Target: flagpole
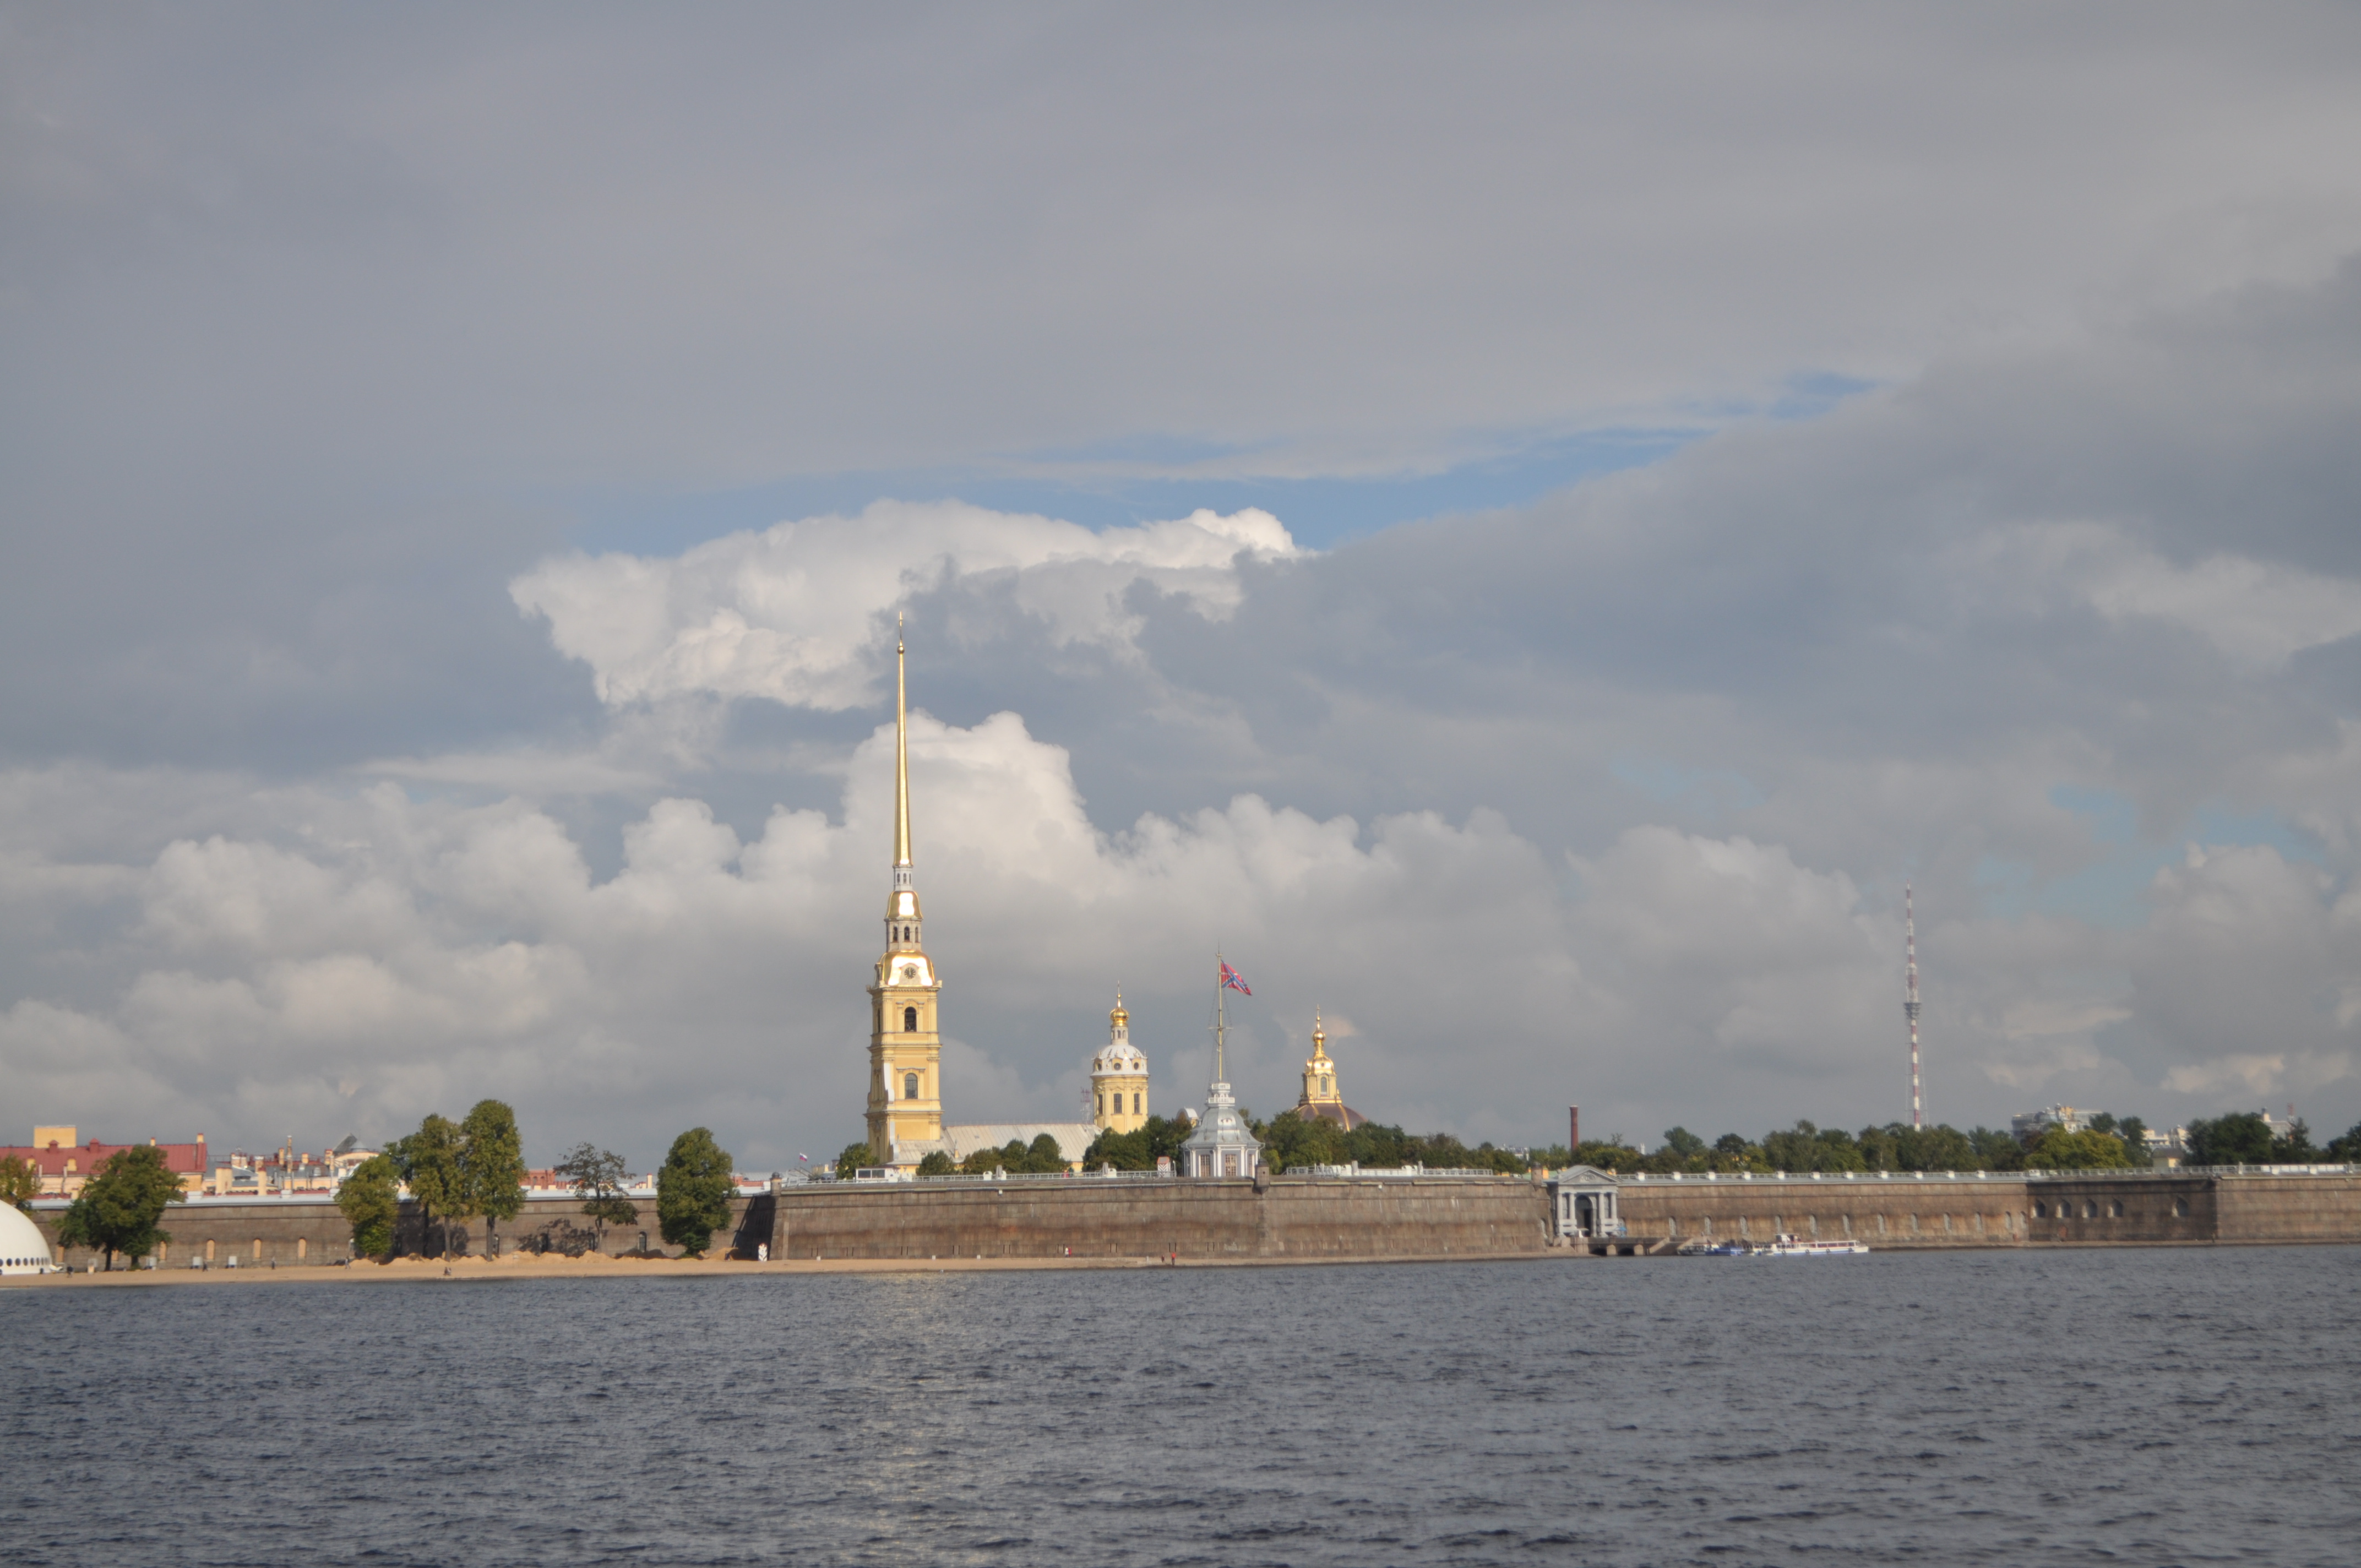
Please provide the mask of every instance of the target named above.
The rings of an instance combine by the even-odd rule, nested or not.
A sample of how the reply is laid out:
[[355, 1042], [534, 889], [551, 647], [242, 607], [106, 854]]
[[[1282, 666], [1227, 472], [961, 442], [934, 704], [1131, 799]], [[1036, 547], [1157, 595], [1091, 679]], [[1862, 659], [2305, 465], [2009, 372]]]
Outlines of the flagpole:
[[1224, 1046], [1225, 1042], [1225, 997], [1224, 993], [1223, 971], [1224, 962], [1221, 950], [1217, 948], [1216, 995], [1217, 1003], [1216, 1047], [1216, 1082], [1225, 1082]]

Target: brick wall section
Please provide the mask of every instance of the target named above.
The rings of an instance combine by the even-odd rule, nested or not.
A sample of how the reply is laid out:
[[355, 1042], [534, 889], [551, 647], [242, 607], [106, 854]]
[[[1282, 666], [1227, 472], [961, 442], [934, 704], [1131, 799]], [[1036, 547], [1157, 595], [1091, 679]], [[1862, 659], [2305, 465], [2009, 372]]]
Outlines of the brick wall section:
[[2220, 1234], [2224, 1239], [2303, 1241], [2361, 1240], [2361, 1178], [2342, 1179], [2292, 1175], [2228, 1175], [2217, 1179], [2214, 1201], [2220, 1218]]
[[1647, 1181], [1623, 1184], [1617, 1199], [1627, 1227], [1633, 1236], [1765, 1242], [1781, 1232], [1824, 1239], [1860, 1239], [1874, 1249], [2016, 1245], [2023, 1240], [2019, 1228], [2027, 1211], [2025, 1180], [2005, 1179], [1828, 1180], [1789, 1179]]
[[1628, 1227], [1634, 1236], [1763, 1240], [1782, 1230], [1806, 1236], [1855, 1237], [1876, 1248], [1969, 1247], [2061, 1241], [2068, 1244], [2293, 1241], [2361, 1242], [2361, 1175], [2094, 1174], [2029, 1180], [2019, 1177], [1812, 1179], [1795, 1176], [1773, 1179], [1630, 1182], [1618, 1198]]
[[874, 1258], [948, 1256], [1161, 1256], [1176, 1250], [1182, 1258], [1365, 1258], [1540, 1253], [1547, 1244], [1548, 1190], [1523, 1179], [1426, 1178], [1411, 1180], [1277, 1178], [1259, 1192], [1250, 1181], [1108, 1181], [1081, 1178], [1069, 1180], [792, 1187], [779, 1197], [774, 1256]]
[[[2109, 1176], [2094, 1175], [2024, 1184], [2030, 1241], [2084, 1244], [2112, 1242], [2154, 1243], [2257, 1238], [2224, 1235], [2216, 1209], [2217, 1181], [2213, 1177]], [[2361, 1229], [2352, 1234], [2361, 1240]]]

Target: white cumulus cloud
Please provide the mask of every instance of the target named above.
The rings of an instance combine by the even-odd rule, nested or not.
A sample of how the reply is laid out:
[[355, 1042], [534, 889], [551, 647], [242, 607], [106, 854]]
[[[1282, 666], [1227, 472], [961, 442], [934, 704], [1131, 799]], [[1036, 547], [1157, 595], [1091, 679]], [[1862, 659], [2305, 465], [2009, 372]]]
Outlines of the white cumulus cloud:
[[1055, 641], [1126, 646], [1137, 629], [1123, 600], [1133, 584], [1146, 582], [1217, 620], [1237, 605], [1239, 557], [1283, 559], [1302, 554], [1276, 518], [1254, 508], [1225, 516], [1201, 510], [1185, 518], [1096, 532], [1046, 516], [1005, 513], [954, 501], [918, 503], [878, 500], [855, 516], [826, 515], [727, 535], [666, 559], [619, 554], [546, 560], [511, 584], [519, 608], [547, 619], [555, 646], [593, 667], [598, 696], [611, 707], [691, 693], [765, 697], [790, 705], [838, 711], [872, 701], [872, 666], [863, 657], [884, 611], [951, 576], [1007, 579], [1018, 607], [1047, 623]]

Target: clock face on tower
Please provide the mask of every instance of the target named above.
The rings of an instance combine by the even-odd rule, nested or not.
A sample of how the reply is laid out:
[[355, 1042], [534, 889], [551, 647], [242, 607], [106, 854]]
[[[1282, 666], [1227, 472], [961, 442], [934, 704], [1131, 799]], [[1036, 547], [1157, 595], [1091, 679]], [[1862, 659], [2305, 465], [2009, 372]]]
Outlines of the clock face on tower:
[[916, 981], [919, 976], [919, 970], [917, 964], [906, 962], [899, 968], [898, 978], [906, 981]]

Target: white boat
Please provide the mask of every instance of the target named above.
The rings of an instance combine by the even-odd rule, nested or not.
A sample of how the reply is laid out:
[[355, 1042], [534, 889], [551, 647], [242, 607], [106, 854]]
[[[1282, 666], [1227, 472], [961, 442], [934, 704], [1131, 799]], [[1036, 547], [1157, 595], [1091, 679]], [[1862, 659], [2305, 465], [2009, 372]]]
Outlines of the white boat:
[[1854, 1239], [1834, 1240], [1802, 1240], [1792, 1234], [1780, 1233], [1770, 1245], [1755, 1248], [1751, 1255], [1764, 1256], [1826, 1256], [1864, 1255], [1871, 1251], [1865, 1243]]

